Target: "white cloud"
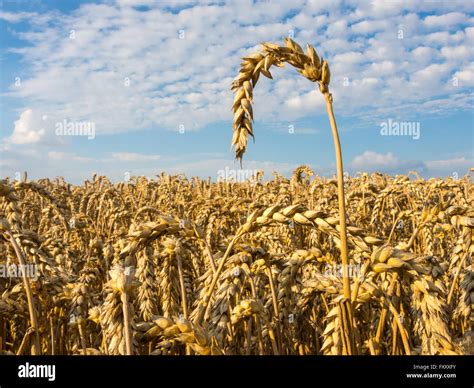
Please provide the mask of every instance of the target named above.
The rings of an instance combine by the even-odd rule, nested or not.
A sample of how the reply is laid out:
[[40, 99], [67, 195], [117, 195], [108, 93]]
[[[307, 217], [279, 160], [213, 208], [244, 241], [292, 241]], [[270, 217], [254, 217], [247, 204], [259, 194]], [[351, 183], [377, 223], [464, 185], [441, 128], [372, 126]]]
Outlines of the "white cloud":
[[459, 46], [447, 47], [443, 47], [441, 50], [441, 54], [445, 57], [450, 60], [469, 60], [469, 59], [473, 54], [473, 47], [469, 47], [465, 45], [461, 45]]
[[22, 12], [15, 13], [7, 12], [0, 11], [0, 20], [2, 20], [13, 23], [16, 23], [21, 21], [32, 17], [36, 15], [34, 13]]
[[[421, 88], [421, 94], [423, 90], [428, 90], [433, 91], [433, 95], [442, 90], [441, 84], [446, 84], [446, 81], [450, 74], [450, 67], [447, 63], [439, 64], [430, 64], [424, 68], [420, 70], [413, 72], [410, 77], [410, 80], [413, 86], [417, 88]], [[420, 90], [417, 90], [417, 93], [420, 93]]]
[[319, 90], [312, 90], [304, 95], [297, 95], [288, 99], [285, 105], [297, 111], [304, 112], [313, 109], [318, 106], [324, 106], [324, 100], [320, 94]]
[[428, 63], [430, 62], [438, 56], [438, 52], [439, 51], [434, 48], [425, 46], [420, 46], [413, 50], [411, 53], [416, 60], [423, 63]]
[[395, 68], [396, 67], [394, 63], [386, 60], [386, 61], [379, 62], [377, 63], [375, 62], [371, 64], [371, 70], [381, 75], [388, 75], [392, 74]]
[[468, 21], [468, 17], [464, 14], [459, 12], [451, 12], [451, 13], [440, 15], [431, 15], [426, 17], [423, 22], [426, 26], [433, 27], [445, 27], [450, 25], [464, 23]]
[[465, 157], [461, 157], [457, 158], [441, 160], [427, 161], [426, 164], [429, 168], [438, 169], [454, 169], [456, 168], [467, 169], [472, 166], [473, 161], [468, 159]]
[[459, 43], [463, 41], [465, 37], [464, 31], [458, 31], [454, 33], [451, 33], [447, 31], [442, 31], [440, 32], [435, 32], [430, 34], [426, 34], [422, 36], [420, 36], [420, 40], [424, 42], [424, 44], [430, 44], [434, 46], [444, 45], [455, 44]]
[[328, 36], [333, 37], [344, 37], [347, 33], [348, 32], [347, 21], [345, 20], [340, 20], [328, 26], [327, 33]]
[[362, 53], [353, 51], [351, 52], [347, 52], [340, 54], [339, 54], [334, 57], [334, 61], [342, 63], [345, 65], [351, 64], [355, 64], [360, 63], [366, 61], [366, 59]]
[[69, 153], [58, 151], [51, 151], [47, 153], [50, 160], [57, 161], [65, 161], [90, 162], [94, 160], [94, 159], [86, 157], [80, 156], [74, 153]]
[[141, 5], [149, 6], [157, 3], [156, 2], [155, 0], [117, 0], [117, 3], [121, 6], [143, 6]]
[[474, 43], [474, 27], [468, 27], [464, 30], [465, 32], [465, 34], [467, 42], [472, 43], [470, 44]]
[[372, 33], [376, 31], [380, 31], [386, 29], [388, 26], [388, 22], [385, 20], [365, 20], [351, 26], [352, 31], [353, 31], [358, 34], [368, 34]]
[[120, 153], [112, 153], [112, 157], [117, 160], [119, 161], [130, 162], [137, 162], [156, 161], [161, 159], [161, 155], [149, 155], [137, 153], [122, 152]]
[[426, 173], [426, 166], [423, 161], [415, 160], [406, 160], [400, 159], [391, 152], [389, 152], [384, 154], [373, 151], [367, 150], [361, 154], [355, 157], [349, 165], [349, 169], [353, 172], [363, 171], [374, 172], [380, 172], [394, 174], [407, 173], [414, 170], [419, 172]]
[[469, 169], [474, 166], [474, 158], [471, 154], [470, 158], [465, 156], [448, 159], [444, 159], [429, 161], [425, 162], [428, 170], [428, 176], [434, 176], [443, 177], [450, 176], [456, 178], [456, 179], [469, 174]]
[[8, 138], [7, 137], [7, 142], [14, 144], [26, 144], [37, 143], [41, 141], [44, 136], [46, 132], [42, 125], [42, 120], [38, 115], [34, 113], [32, 109], [27, 109], [21, 113], [19, 119], [15, 121], [14, 128], [12, 135]]
[[[446, 89], [436, 87], [424, 80], [440, 76], [429, 65], [440, 53], [447, 62], [433, 65], [443, 69], [443, 77], [458, 71], [457, 60], [472, 61], [474, 54], [467, 49], [473, 34], [470, 28], [457, 32], [425, 30], [435, 24], [469, 21], [462, 12], [451, 12], [449, 5], [426, 6], [445, 14], [425, 18], [422, 24], [416, 12], [421, 7], [405, 2], [354, 2], [350, 9], [332, 1], [323, 4], [319, 1], [263, 2], [240, 1], [222, 4], [211, 2], [179, 2], [180, 11], [173, 1], [122, 0], [103, 4], [84, 4], [71, 14], [50, 13], [31, 31], [18, 33], [29, 44], [13, 50], [32, 66], [32, 71], [20, 88], [12, 88], [7, 95], [17, 98], [41, 112], [53, 112], [57, 121], [65, 119], [94, 121], [97, 135], [132, 131], [146, 128], [176, 130], [183, 124], [188, 132], [210, 124], [231, 119], [230, 107], [233, 96], [228, 87], [236, 73], [240, 57], [254, 50], [260, 41], [278, 41], [291, 30], [296, 32], [295, 38], [302, 43], [309, 40], [330, 61], [333, 80], [333, 94], [345, 105], [344, 114], [360, 115], [361, 106], [376, 108], [397, 108], [401, 101], [415, 100], [420, 104]], [[299, 78], [296, 72], [283, 72], [277, 68], [273, 74], [279, 74], [291, 83], [274, 83], [271, 87], [260, 81], [255, 93], [272, 91], [267, 106], [257, 110], [259, 120], [300, 118], [315, 113], [324, 113], [324, 104], [318, 104], [311, 84]], [[425, 74], [421, 81], [381, 95], [379, 90], [386, 90], [406, 79], [414, 79]], [[351, 93], [339, 93], [344, 76], [360, 87]], [[20, 13], [3, 16], [11, 21], [26, 17]], [[398, 27], [404, 27], [405, 39], [397, 39]], [[363, 80], [380, 79], [376, 88]], [[358, 35], [375, 34], [370, 40]], [[149, 6], [140, 11], [134, 8], [139, 5]], [[45, 23], [46, 17], [54, 19], [55, 23]], [[184, 30], [184, 39], [179, 39], [179, 30]], [[285, 18], [289, 11], [295, 13], [290, 19]], [[74, 30], [74, 39], [70, 39], [70, 30]]]
[[374, 171], [392, 174], [405, 174], [411, 171], [417, 171], [421, 173], [425, 176], [437, 176], [441, 177], [448, 176], [452, 176], [455, 172], [460, 177], [467, 173], [470, 167], [474, 165], [474, 159], [464, 156], [448, 159], [427, 161], [413, 160], [405, 160], [398, 157], [391, 152], [385, 153], [380, 153], [373, 151], [367, 150], [361, 154], [355, 157], [349, 164], [349, 170], [353, 172], [362, 171], [374, 172]]
[[355, 157], [351, 163], [352, 168], [364, 171], [369, 170], [385, 168], [389, 167], [392, 168], [397, 165], [401, 161], [390, 152], [385, 154], [381, 154], [376, 152], [367, 150], [362, 154]]
[[464, 85], [465, 86], [474, 86], [474, 63], [472, 63], [458, 71], [454, 74], [454, 78], [456, 78], [460, 84]]

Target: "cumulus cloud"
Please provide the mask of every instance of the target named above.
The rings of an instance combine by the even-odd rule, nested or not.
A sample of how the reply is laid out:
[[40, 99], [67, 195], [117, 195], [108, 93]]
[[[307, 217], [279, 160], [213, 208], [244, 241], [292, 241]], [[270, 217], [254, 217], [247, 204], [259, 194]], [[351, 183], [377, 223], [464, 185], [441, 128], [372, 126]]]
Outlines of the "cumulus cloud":
[[474, 63], [470, 63], [470, 64], [464, 67], [458, 71], [454, 74], [454, 78], [458, 80], [457, 81], [465, 86], [474, 86]]
[[355, 157], [351, 163], [352, 168], [363, 170], [376, 168], [377, 169], [388, 167], [392, 168], [399, 163], [399, 159], [390, 152], [386, 154], [382, 154], [367, 150], [362, 154]]
[[431, 27], [445, 27], [450, 25], [464, 23], [468, 21], [468, 16], [462, 13], [458, 12], [451, 12], [446, 14], [440, 15], [431, 15], [426, 17], [423, 22], [426, 26]]
[[29, 144], [36, 143], [40, 142], [45, 135], [46, 131], [42, 125], [42, 118], [35, 114], [32, 109], [25, 109], [20, 115], [19, 119], [14, 123], [14, 127], [13, 132], [9, 138], [7, 138], [7, 142], [14, 144]]
[[358, 34], [368, 34], [383, 30], [387, 28], [389, 24], [387, 21], [383, 20], [366, 20], [356, 23], [351, 26], [352, 31], [353, 31]]
[[350, 168], [355, 171], [361, 171], [393, 173], [405, 173], [411, 170], [415, 170], [425, 172], [426, 168], [423, 162], [414, 160], [401, 160], [391, 152], [383, 154], [374, 151], [366, 150], [362, 154], [355, 157], [350, 164]]
[[419, 62], [426, 63], [427, 63], [438, 57], [438, 50], [432, 47], [423, 46], [419, 46], [414, 49], [411, 53], [414, 59]]

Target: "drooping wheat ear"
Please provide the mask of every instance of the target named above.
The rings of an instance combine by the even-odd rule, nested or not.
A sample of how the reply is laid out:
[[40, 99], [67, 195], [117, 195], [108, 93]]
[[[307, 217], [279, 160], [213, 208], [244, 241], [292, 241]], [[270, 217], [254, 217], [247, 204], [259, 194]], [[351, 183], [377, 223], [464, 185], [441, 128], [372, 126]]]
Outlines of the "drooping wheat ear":
[[232, 146], [235, 146], [236, 158], [241, 160], [245, 152], [249, 135], [253, 137], [253, 112], [252, 108], [253, 90], [261, 74], [271, 79], [273, 78], [269, 70], [272, 65], [282, 68], [285, 62], [294, 66], [298, 72], [311, 81], [320, 83], [320, 90], [323, 94], [327, 93], [330, 80], [330, 72], [328, 63], [322, 58], [320, 59], [315, 50], [311, 45], [307, 44], [307, 55], [300, 46], [290, 38], [285, 38], [286, 47], [270, 43], [262, 43], [262, 51], [243, 58], [241, 65], [240, 73], [233, 82], [231, 88], [235, 94], [233, 106], [232, 108], [234, 113]]
[[[280, 67], [286, 62], [294, 66], [300, 74], [313, 82], [319, 82], [319, 88], [325, 99], [326, 107], [334, 141], [337, 171], [338, 193], [341, 241], [341, 261], [343, 268], [344, 297], [349, 300], [351, 294], [349, 278], [347, 246], [346, 217], [342, 152], [335, 118], [332, 105], [333, 100], [328, 88], [330, 81], [330, 72], [329, 65], [324, 59], [320, 59], [312, 46], [307, 43], [307, 55], [299, 45], [290, 38], [285, 38], [286, 47], [284, 47], [269, 43], [263, 43], [261, 52], [245, 57], [241, 65], [240, 73], [234, 81], [231, 88], [235, 93], [233, 108], [234, 115], [233, 126], [234, 132], [232, 142], [235, 147], [237, 159], [241, 161], [246, 149], [247, 141], [249, 135], [253, 136], [252, 127], [253, 113], [251, 103], [254, 89], [260, 73], [272, 79], [269, 69], [273, 64]], [[352, 342], [352, 316], [348, 320], [350, 326], [348, 330]], [[348, 314], [352, 315], [350, 308]]]

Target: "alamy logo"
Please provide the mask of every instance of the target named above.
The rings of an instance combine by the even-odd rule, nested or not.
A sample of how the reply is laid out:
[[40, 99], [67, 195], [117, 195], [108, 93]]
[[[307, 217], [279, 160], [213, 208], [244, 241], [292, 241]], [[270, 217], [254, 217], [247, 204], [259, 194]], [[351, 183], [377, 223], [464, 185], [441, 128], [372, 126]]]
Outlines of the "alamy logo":
[[252, 180], [255, 181], [257, 176], [258, 170], [248, 169], [230, 169], [227, 165], [225, 168], [217, 171], [218, 178], [218, 182], [244, 182]]
[[55, 381], [55, 365], [30, 365], [27, 361], [26, 364], [18, 366], [18, 378], [46, 378], [50, 381]]
[[61, 122], [57, 122], [55, 126], [55, 132], [57, 136], [86, 136], [90, 139], [95, 139], [95, 123], [87, 121], [79, 122], [68, 121], [66, 119]]
[[382, 122], [380, 125], [381, 128], [379, 133], [383, 136], [411, 136], [414, 140], [418, 140], [420, 137], [420, 122], [400, 122], [394, 121], [390, 118], [388, 121]]
[[38, 278], [39, 272], [36, 264], [27, 264], [21, 265], [10, 263], [11, 264], [0, 265], [0, 278], [20, 278], [24, 276], [31, 278], [36, 281]]
[[[343, 277], [343, 266], [340, 264], [335, 264], [331, 265], [327, 264], [325, 270], [324, 275], [329, 277], [333, 276], [341, 278]], [[349, 278], [356, 278], [360, 276], [361, 272], [361, 265], [359, 264], [349, 264], [348, 266], [347, 264], [348, 274]]]

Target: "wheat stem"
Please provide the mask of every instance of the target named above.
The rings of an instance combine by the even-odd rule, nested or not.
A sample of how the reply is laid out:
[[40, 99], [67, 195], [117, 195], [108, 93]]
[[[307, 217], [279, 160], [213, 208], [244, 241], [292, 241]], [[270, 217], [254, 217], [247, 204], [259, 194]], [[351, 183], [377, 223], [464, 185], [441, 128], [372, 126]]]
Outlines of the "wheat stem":
[[124, 322], [124, 332], [126, 347], [126, 355], [133, 355], [132, 342], [132, 337], [130, 313], [129, 300], [127, 292], [121, 292], [121, 299], [123, 312]]
[[241, 235], [241, 231], [238, 231], [228, 246], [223, 256], [220, 261], [219, 266], [213, 276], [212, 281], [206, 293], [199, 311], [198, 315], [196, 319], [196, 324], [200, 326], [207, 312], [212, 294], [217, 284], [220, 275], [224, 267], [226, 261], [234, 245], [238, 239]]
[[39, 328], [38, 324], [35, 304], [31, 290], [30, 283], [27, 275], [26, 266], [26, 261], [21, 250], [16, 241], [16, 240], [9, 230], [5, 232], [9, 237], [14, 249], [18, 259], [20, 266], [24, 269], [22, 272], [22, 277], [27, 298], [31, 325], [34, 331], [34, 335], [33, 350], [32, 348], [33, 355], [40, 355], [41, 353], [39, 334]]
[[347, 248], [346, 212], [345, 204], [344, 183], [344, 178], [342, 152], [338, 131], [332, 105], [332, 95], [328, 92], [324, 93], [326, 103], [326, 107], [331, 127], [334, 143], [336, 160], [338, 191], [339, 214], [341, 261], [342, 261], [343, 275], [343, 288], [344, 296], [348, 301], [348, 312], [349, 316], [347, 329], [351, 344], [354, 337], [353, 330], [351, 294], [349, 274], [349, 262]]

